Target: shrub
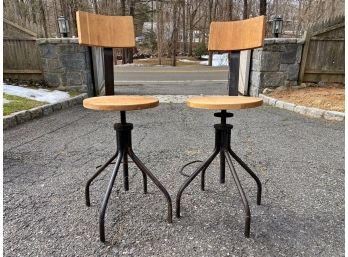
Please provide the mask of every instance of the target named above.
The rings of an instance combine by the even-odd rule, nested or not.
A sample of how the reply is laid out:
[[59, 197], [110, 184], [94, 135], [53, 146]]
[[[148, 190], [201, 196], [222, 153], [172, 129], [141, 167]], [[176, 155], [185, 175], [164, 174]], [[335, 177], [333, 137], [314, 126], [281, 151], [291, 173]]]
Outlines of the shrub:
[[155, 32], [153, 31], [148, 31], [144, 33], [144, 41], [143, 45], [148, 48], [153, 52], [157, 50], [157, 37]]
[[206, 43], [199, 43], [196, 47], [194, 51], [194, 55], [199, 58], [203, 55], [204, 55], [208, 54], [208, 50], [206, 45], [204, 44]]

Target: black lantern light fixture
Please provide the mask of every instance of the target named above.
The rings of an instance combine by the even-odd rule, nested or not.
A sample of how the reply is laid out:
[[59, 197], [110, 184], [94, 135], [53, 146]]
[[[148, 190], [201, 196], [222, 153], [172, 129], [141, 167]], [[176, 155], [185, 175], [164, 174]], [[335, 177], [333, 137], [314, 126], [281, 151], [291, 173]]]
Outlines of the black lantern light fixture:
[[282, 33], [283, 25], [283, 19], [279, 16], [274, 19], [273, 18], [272, 30], [272, 34], [273, 34], [275, 38], [277, 38], [280, 36], [278, 35]]
[[58, 21], [59, 31], [62, 36], [63, 37], [67, 37], [68, 35], [69, 30], [69, 26], [68, 21], [65, 16], [59, 16], [57, 20]]

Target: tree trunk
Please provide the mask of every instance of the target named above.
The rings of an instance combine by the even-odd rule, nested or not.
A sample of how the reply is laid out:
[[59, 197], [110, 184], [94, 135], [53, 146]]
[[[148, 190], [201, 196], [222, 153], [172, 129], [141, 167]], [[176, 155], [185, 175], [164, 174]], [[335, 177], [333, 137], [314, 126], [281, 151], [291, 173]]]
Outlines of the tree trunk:
[[[213, 5], [213, 0], [209, 0], [209, 9], [208, 13], [209, 21], [209, 28], [212, 21], [212, 17]], [[208, 66], [212, 66], [212, 64], [213, 52], [211, 51], [209, 51], [208, 58]]]
[[191, 9], [189, 7], [188, 12], [188, 17], [189, 25], [188, 23], [189, 27], [189, 43], [188, 56], [192, 56], [193, 54], [193, 22], [194, 16], [193, 18], [193, 13], [191, 13]]
[[[57, 2], [56, 1], [52, 2], [54, 3], [54, 8], [55, 12], [54, 13], [55, 18], [56, 17], [60, 16], [58, 15], [58, 11]], [[55, 26], [56, 30], [56, 35], [58, 36], [60, 34], [59, 27], [57, 26]]]
[[247, 19], [248, 17], [248, 1], [247, 0], [243, 0], [243, 19]]
[[45, 8], [44, 8], [42, 0], [39, 0], [40, 9], [41, 17], [43, 23], [44, 37], [47, 38], [48, 38], [48, 31], [46, 17], [45, 12]]
[[266, 17], [267, 2], [266, 0], [260, 0], [260, 15], [265, 15]]
[[98, 10], [97, 0], [93, 0], [94, 13], [95, 12], [97, 15], [99, 13]]
[[78, 11], [80, 5], [79, 1], [75, 0], [71, 0], [73, 1], [69, 1], [69, 3], [70, 13], [69, 13], [71, 21], [72, 25], [70, 28], [70, 34], [76, 36], [77, 34], [77, 26], [76, 15], [76, 11]]
[[[130, 16], [132, 16], [134, 19], [135, 9], [135, 0], [130, 0], [129, 12]], [[133, 48], [129, 48], [128, 50], [128, 54], [127, 63], [133, 63]]]
[[183, 37], [183, 55], [186, 55], [187, 49], [187, 41], [186, 24], [186, 0], [183, 0], [182, 3], [183, 7], [182, 5], [183, 10], [182, 25], [183, 31], [182, 29]]
[[233, 19], [233, 0], [228, 0], [228, 20], [232, 21]]
[[173, 0], [173, 24], [172, 41], [172, 58], [171, 62], [172, 66], [176, 66], [176, 53], [178, 32], [177, 23], [177, 17], [178, 9], [177, 0]]
[[163, 42], [163, 1], [156, 0], [157, 18], [157, 41], [158, 57], [158, 61], [159, 65], [162, 65], [162, 60]]
[[190, 28], [189, 33], [189, 43], [188, 56], [192, 56], [193, 54], [193, 30], [194, 29]]
[[205, 29], [207, 26], [207, 17], [205, 14], [203, 24], [203, 30], [200, 32], [202, 33], [201, 37], [201, 41], [205, 46], [206, 44], [206, 36]]
[[[126, 0], [121, 0], [121, 16], [125, 16], [126, 14]], [[126, 64], [127, 62], [127, 49], [123, 48], [122, 51], [122, 64]]]

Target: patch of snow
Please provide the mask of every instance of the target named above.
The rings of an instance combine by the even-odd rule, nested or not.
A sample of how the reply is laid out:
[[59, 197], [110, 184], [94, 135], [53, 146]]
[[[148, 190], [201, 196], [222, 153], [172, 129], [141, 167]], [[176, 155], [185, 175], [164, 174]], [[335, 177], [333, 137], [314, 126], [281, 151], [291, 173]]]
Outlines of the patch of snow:
[[7, 99], [4, 98], [3, 101], [4, 104], [10, 103], [11, 101]]
[[197, 63], [197, 61], [195, 61], [187, 59], [179, 59], [178, 61], [184, 62], [187, 63]]
[[17, 86], [9, 85], [4, 83], [3, 86], [3, 93], [5, 93], [11, 95], [28, 98], [33, 100], [51, 103], [55, 103], [63, 101], [69, 99], [70, 97], [69, 93], [61, 91], [56, 90], [52, 91], [45, 89], [36, 89], [28, 88]]
[[126, 64], [119, 64], [116, 66], [121, 67], [127, 67], [131, 66], [140, 67], [145, 65], [141, 64], [133, 63], [130, 63]]
[[[228, 66], [228, 54], [226, 53], [224, 54], [213, 54], [212, 66], [216, 67], [219, 66]], [[201, 61], [200, 64], [203, 65], [208, 65], [208, 60], [206, 61]], [[208, 55], [204, 55], [200, 57], [203, 59], [208, 59]]]

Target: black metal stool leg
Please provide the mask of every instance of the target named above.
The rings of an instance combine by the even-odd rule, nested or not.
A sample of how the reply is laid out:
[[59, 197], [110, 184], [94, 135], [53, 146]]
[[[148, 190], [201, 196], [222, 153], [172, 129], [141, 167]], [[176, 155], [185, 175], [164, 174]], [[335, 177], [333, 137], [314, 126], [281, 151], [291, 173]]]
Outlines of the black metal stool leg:
[[219, 152], [219, 150], [215, 149], [213, 153], [209, 156], [207, 160], [201, 164], [197, 170], [189, 177], [181, 187], [178, 192], [176, 199], [176, 215], [179, 219], [180, 215], [180, 203], [182, 194], [185, 189], [193, 180], [199, 173], [206, 169], [217, 155]]
[[123, 170], [124, 186], [124, 190], [127, 191], [129, 190], [129, 180], [128, 176], [129, 178], [128, 169], [128, 158], [127, 153], [125, 150], [123, 157]]
[[120, 165], [123, 155], [123, 151], [120, 150], [119, 154], [117, 157], [115, 167], [110, 180], [109, 183], [106, 193], [103, 200], [99, 216], [99, 224], [100, 236], [100, 240], [103, 242], [105, 242], [105, 225], [104, 227], [105, 214], [107, 206], [108, 201], [114, 184]]
[[233, 165], [231, 157], [230, 158], [229, 153], [226, 149], [225, 153], [226, 159], [227, 157], [227, 162], [234, 180], [243, 203], [245, 212], [245, 231], [244, 233], [247, 238], [251, 237], [250, 236], [250, 229], [251, 217], [250, 210], [247, 199], [244, 192], [239, 180], [239, 179]]
[[[142, 172], [146, 174], [145, 177], [147, 176], [151, 177], [150, 178], [160, 190], [161, 190], [165, 197], [167, 201], [168, 205], [168, 215], [167, 219], [168, 223], [172, 223], [172, 203], [171, 198], [169, 194], [162, 184], [157, 179], [146, 167], [135, 154], [132, 149], [128, 148], [128, 153], [130, 157]], [[145, 179], [144, 181], [144, 187], [145, 185]]]
[[225, 183], [225, 165], [226, 167], [225, 161], [225, 157], [223, 151], [220, 151], [220, 183], [223, 184]]
[[205, 191], [205, 175], [206, 169], [203, 169], [201, 175], [201, 190], [204, 191]]
[[145, 172], [141, 170], [143, 178], [143, 186], [144, 194], [147, 194], [147, 176]]
[[117, 157], [118, 153], [118, 150], [103, 166], [99, 168], [95, 174], [87, 181], [85, 188], [85, 193], [86, 205], [89, 206], [90, 206], [90, 197], [89, 188], [92, 182], [111, 162]]
[[231, 149], [228, 149], [229, 152], [234, 159], [246, 170], [255, 181], [257, 185], [257, 205], [260, 205], [261, 203], [262, 185], [259, 179], [255, 173], [237, 156]]

